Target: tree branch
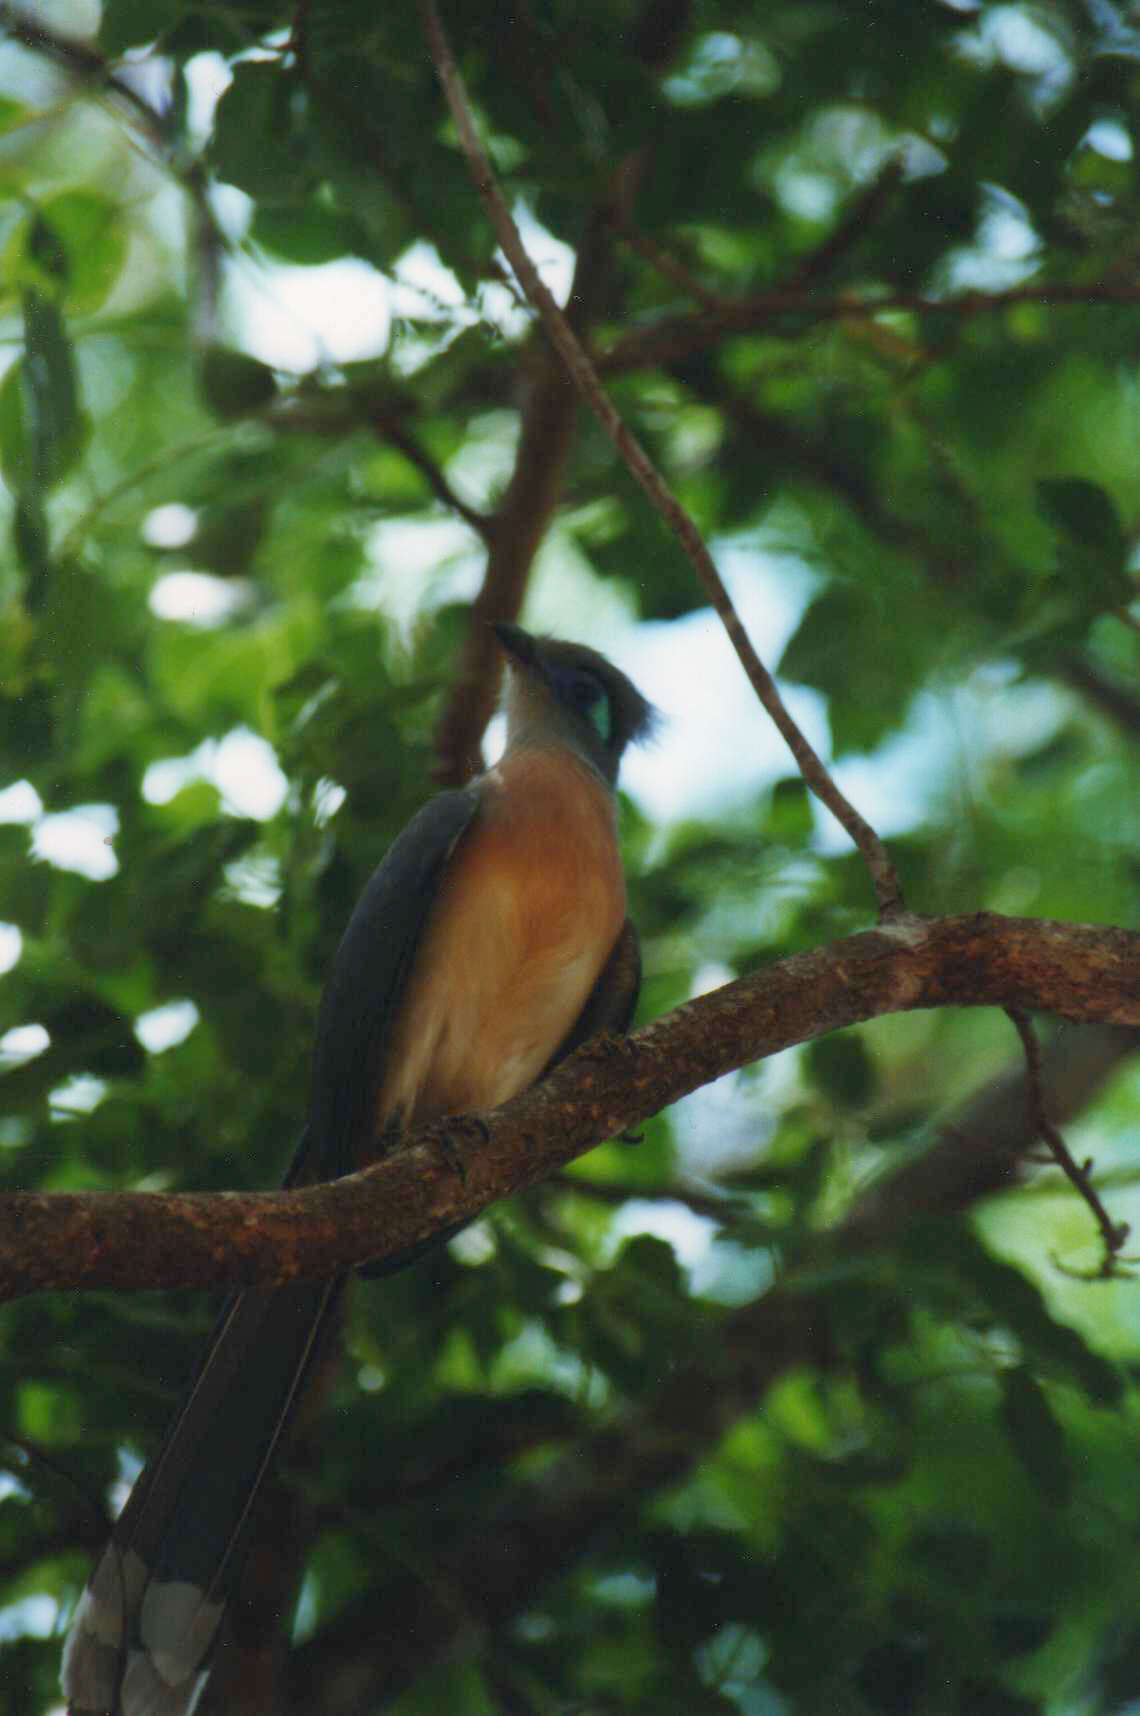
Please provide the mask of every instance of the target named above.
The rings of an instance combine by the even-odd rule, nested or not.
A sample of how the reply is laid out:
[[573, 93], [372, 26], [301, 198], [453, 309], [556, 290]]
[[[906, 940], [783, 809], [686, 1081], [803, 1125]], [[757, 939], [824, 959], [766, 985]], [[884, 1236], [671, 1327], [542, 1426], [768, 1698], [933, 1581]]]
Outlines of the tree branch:
[[1127, 734], [1140, 734], [1140, 699], [1123, 686], [1107, 678], [1082, 657], [1074, 656], [1067, 660], [1059, 670], [1059, 676], [1111, 719]]
[[103, 56], [83, 40], [54, 31], [21, 8], [0, 0], [0, 29], [21, 45], [48, 58], [79, 81], [97, 87], [122, 102], [142, 126], [153, 143], [164, 148], [168, 141], [167, 128], [162, 115], [127, 82], [117, 76]]
[[901, 311], [965, 320], [1025, 304], [1055, 307], [1090, 305], [1134, 306], [1140, 302], [1140, 287], [1134, 282], [1037, 282], [993, 292], [971, 291], [939, 298], [903, 291], [883, 291], [878, 294], [847, 292], [823, 296], [791, 286], [738, 299], [723, 299], [715, 306], [689, 315], [665, 318], [623, 336], [593, 359], [602, 377], [670, 364], [705, 349], [731, 335], [759, 331], [773, 332], [773, 323], [786, 322], [783, 333], [806, 332], [822, 322], [855, 319], [869, 320], [887, 312]]
[[[531, 383], [523, 411], [519, 444], [510, 480], [491, 526], [488, 555], [481, 586], [471, 606], [466, 638], [453, 679], [452, 689], [435, 731], [436, 779], [446, 785], [461, 785], [481, 767], [480, 744], [499, 689], [500, 659], [490, 623], [518, 618], [532, 563], [555, 510], [572, 439], [577, 401], [557, 365], [532, 366]], [[593, 264], [592, 246], [579, 251], [574, 288], [592, 300], [593, 285], [588, 276]]]
[[[1121, 1025], [1140, 1025], [1140, 932], [980, 914], [938, 919], [905, 918], [749, 975], [677, 1009], [628, 1039], [602, 1038], [588, 1045], [544, 1082], [483, 1121], [456, 1121], [417, 1132], [398, 1153], [333, 1184], [262, 1194], [20, 1193], [0, 1196], [0, 1294], [9, 1297], [44, 1288], [152, 1288], [282, 1281], [331, 1275], [371, 1260], [391, 1258], [476, 1215], [491, 1202], [546, 1178], [566, 1163], [716, 1077], [796, 1043], [887, 1013], [947, 1005], [1014, 1007]], [[478, 1144], [468, 1149], [463, 1133], [478, 1132]]]
[[1092, 1183], [1093, 1159], [1077, 1164], [1058, 1129], [1049, 1116], [1043, 1089], [1041, 1053], [1033, 1027], [1027, 1015], [1018, 1008], [1008, 1008], [1007, 1013], [1019, 1036], [1025, 1057], [1026, 1075], [1025, 1081], [1027, 1129], [1044, 1141], [1053, 1159], [1091, 1210], [1100, 1230], [1104, 1248], [1103, 1262], [1099, 1274], [1107, 1280], [1114, 1272], [1115, 1261], [1129, 1234], [1129, 1224], [1113, 1222]]
[[379, 400], [369, 399], [363, 407], [366, 419], [376, 434], [396, 448], [424, 478], [435, 497], [446, 507], [466, 523], [486, 542], [493, 542], [495, 520], [463, 501], [453, 488], [442, 469], [400, 421], [396, 412]]
[[[910, 1222], [937, 1217], [946, 1218], [1017, 1182], [1037, 1136], [1027, 1123], [1027, 1072], [1023, 1061], [993, 1081], [965, 1105], [930, 1149], [868, 1187], [842, 1222], [837, 1235], [844, 1249], [861, 1250], [891, 1242]], [[1080, 1112], [1093, 1094], [1120, 1063], [1140, 1052], [1140, 1031], [1126, 1027], [1065, 1025], [1042, 1056], [1041, 1087], [1050, 1112], [1062, 1123]]]
[[627, 220], [619, 228], [620, 236], [625, 244], [658, 272], [703, 306], [713, 308], [721, 302], [721, 295], [703, 285], [686, 265], [647, 234], [642, 232]]
[[[381, 1707], [432, 1666], [506, 1622], [599, 1542], [612, 1537], [655, 1493], [684, 1479], [732, 1423], [753, 1409], [766, 1390], [798, 1362], [828, 1363], [827, 1311], [810, 1293], [777, 1289], [722, 1320], [713, 1341], [621, 1421], [588, 1435], [545, 1470], [538, 1484], [518, 1486], [490, 1517], [480, 1513], [462, 1538], [443, 1547], [426, 1579], [407, 1578], [407, 1570], [368, 1592], [292, 1656], [287, 1681], [289, 1712], [321, 1710], [322, 1716], [353, 1716], [362, 1708]], [[927, 1156], [902, 1168], [859, 1198], [830, 1240], [849, 1254], [901, 1239], [909, 1226], [936, 1213], [953, 1214], [1009, 1177], [1010, 1165], [1033, 1147], [1036, 1132], [1026, 1124], [1026, 1069], [1023, 1062], [974, 1097]], [[1055, 1114], [1066, 1119], [1076, 1112], [1119, 1061], [1140, 1046], [1138, 1032], [1101, 1027], [1063, 1030], [1045, 1056], [1045, 1082]], [[385, 1617], [377, 1637], [374, 1616]]]
[[[481, 767], [481, 738], [494, 708], [502, 662], [489, 625], [496, 621], [514, 621], [520, 612], [532, 563], [556, 509], [573, 440], [578, 406], [577, 391], [562, 362], [545, 345], [532, 348], [528, 396], [523, 410], [520, 440], [512, 475], [493, 523], [483, 581], [471, 608], [466, 638], [451, 693], [435, 732], [436, 778], [448, 786], [462, 784]], [[575, 334], [583, 335], [597, 314], [604, 290], [614, 231], [625, 224], [647, 158], [644, 149], [631, 152], [612, 173], [607, 190], [587, 220], [577, 254], [573, 282], [563, 323]], [[635, 52], [650, 69], [662, 71], [674, 52], [689, 9], [689, 0], [649, 0], [633, 31]]]
[[[531, 353], [529, 389], [523, 409], [519, 444], [512, 474], [487, 536], [489, 552], [481, 586], [471, 606], [466, 638], [448, 701], [435, 731], [436, 779], [447, 785], [460, 785], [479, 770], [481, 737], [495, 706], [502, 657], [490, 628], [493, 622], [518, 618], [531, 568], [557, 505], [572, 444], [579, 401], [561, 363], [543, 347]], [[597, 311], [610, 252], [613, 203], [623, 203], [633, 190], [630, 177], [619, 170], [614, 179], [613, 202], [591, 215], [578, 250], [568, 309], [575, 326], [585, 329]]]
[[692, 394], [721, 411], [729, 423], [765, 457], [780, 468], [826, 489], [849, 508], [865, 529], [899, 551], [914, 555], [925, 563], [934, 582], [945, 589], [961, 585], [967, 569], [919, 527], [891, 512], [881, 501], [873, 485], [849, 459], [843, 457], [823, 435], [809, 436], [789, 419], [758, 407], [752, 400], [719, 378], [714, 379], [704, 361], [670, 364], [667, 371]]
[[[310, 1716], [357, 1716], [361, 1708], [378, 1708], [429, 1668], [510, 1617], [600, 1540], [620, 1528], [664, 1483], [682, 1480], [734, 1419], [754, 1409], [758, 1399], [790, 1366], [825, 1353], [824, 1319], [808, 1296], [776, 1293], [726, 1318], [702, 1361], [698, 1355], [674, 1380], [664, 1401], [659, 1393], [565, 1452], [556, 1464], [557, 1490], [546, 1481], [516, 1488], [499, 1509], [511, 1527], [505, 1539], [482, 1511], [471, 1519], [465, 1536], [448, 1543], [439, 1565], [416, 1577], [402, 1560], [396, 1575], [372, 1586], [289, 1657], [280, 1708]], [[1035, 1140], [1026, 1123], [1026, 1069], [1021, 1061], [970, 1100], [932, 1149], [868, 1189], [842, 1221], [835, 1237], [847, 1253], [891, 1243], [916, 1221], [952, 1214], [1008, 1182]], [[1045, 1052], [1043, 1082], [1051, 1112], [1062, 1122], [1077, 1113], [1120, 1061], [1140, 1048], [1138, 1031], [1104, 1026], [1063, 1028]], [[390, 1505], [424, 1487], [431, 1491], [440, 1474], [434, 1471], [427, 1486], [381, 1487], [357, 1501], [363, 1511]], [[546, 1441], [561, 1439], [569, 1425], [564, 1404], [542, 1401]], [[516, 1452], [517, 1402], [503, 1429], [500, 1460]], [[86, 1527], [58, 1547], [88, 1546]], [[486, 1582], [488, 1545], [495, 1545], [493, 1585]]]
[[475, 183], [500, 243], [530, 303], [537, 307], [549, 336], [579, 392], [594, 411], [618, 453], [661, 517], [676, 535], [704, 587], [761, 702], [788, 745], [807, 784], [843, 826], [862, 855], [872, 880], [882, 920], [902, 911], [902, 890], [890, 856], [879, 836], [845, 797], [787, 710], [773, 680], [754, 649], [701, 535], [605, 392], [593, 364], [532, 263], [499, 188], [489, 160], [476, 133], [466, 94], [435, 0], [420, 0], [421, 13], [433, 58]]
[[902, 179], [904, 163], [900, 153], [890, 155], [870, 182], [856, 198], [842, 219], [829, 235], [801, 261], [789, 283], [789, 290], [804, 291], [830, 275], [881, 216]]

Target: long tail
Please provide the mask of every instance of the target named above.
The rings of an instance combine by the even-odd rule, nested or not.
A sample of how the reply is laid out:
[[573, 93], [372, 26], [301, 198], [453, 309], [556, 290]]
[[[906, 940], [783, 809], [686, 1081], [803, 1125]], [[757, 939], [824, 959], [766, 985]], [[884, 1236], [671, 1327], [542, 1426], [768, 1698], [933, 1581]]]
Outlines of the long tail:
[[63, 1684], [72, 1716], [183, 1716], [196, 1692], [238, 1571], [245, 1530], [260, 1485], [303, 1392], [304, 1381], [344, 1287], [343, 1279], [237, 1293], [227, 1301], [199, 1369], [154, 1458], [140, 1476], [77, 1609], [63, 1656]]

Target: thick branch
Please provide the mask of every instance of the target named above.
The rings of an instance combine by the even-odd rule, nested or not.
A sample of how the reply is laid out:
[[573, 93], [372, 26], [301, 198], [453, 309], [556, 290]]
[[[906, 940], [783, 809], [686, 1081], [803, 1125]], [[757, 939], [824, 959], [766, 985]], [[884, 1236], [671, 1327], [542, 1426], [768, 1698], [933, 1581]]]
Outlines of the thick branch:
[[[556, 508], [573, 439], [578, 406], [577, 395], [560, 362], [543, 347], [533, 349], [531, 371], [514, 467], [500, 506], [485, 533], [489, 549], [482, 585], [472, 604], [467, 635], [452, 691], [436, 731], [437, 779], [446, 784], [463, 784], [480, 766], [480, 741], [493, 709], [498, 686], [500, 654], [489, 626], [496, 621], [513, 621], [519, 614], [532, 564]], [[568, 311], [576, 327], [585, 329], [596, 313], [611, 248], [612, 207], [591, 217], [578, 251]], [[614, 197], [621, 203], [629, 194], [627, 175], [615, 174]]]
[[[827, 1362], [826, 1315], [809, 1294], [777, 1291], [727, 1317], [708, 1346], [621, 1422], [593, 1433], [546, 1470], [538, 1484], [516, 1490], [493, 1517], [473, 1517], [467, 1535], [445, 1547], [425, 1579], [408, 1578], [406, 1568], [379, 1589], [374, 1588], [293, 1654], [287, 1679], [289, 1710], [340, 1716], [384, 1704], [431, 1666], [521, 1610], [599, 1541], [612, 1536], [663, 1486], [683, 1480], [735, 1419], [752, 1410], [765, 1391], [797, 1362]], [[1007, 1180], [1035, 1140], [1027, 1121], [1025, 1068], [1021, 1064], [975, 1096], [926, 1156], [908, 1164], [859, 1199], [834, 1236], [848, 1253], [896, 1240], [913, 1224], [939, 1212], [950, 1215]], [[1117, 1063], [1140, 1045], [1137, 1032], [1103, 1027], [1064, 1030], [1046, 1053], [1043, 1070], [1051, 1107], [1060, 1120], [1077, 1112]], [[385, 1617], [378, 1637], [373, 1618]]]
[[476, 1126], [452, 1123], [449, 1137], [432, 1128], [416, 1134], [407, 1147], [360, 1174], [291, 1193], [165, 1195], [144, 1193], [8, 1194], [0, 1200], [0, 1293], [9, 1296], [44, 1288], [144, 1288], [279, 1281], [329, 1275], [371, 1259], [390, 1258], [473, 1216], [494, 1200], [544, 1179], [579, 1155], [717, 1077], [788, 1046], [882, 1014], [945, 1005], [989, 1005], [1055, 1012], [1072, 1019], [1140, 1025], [1140, 935], [1125, 930], [979, 915], [929, 920], [909, 917], [755, 973], [681, 1007], [627, 1040], [589, 1044], [542, 1084]]
[[678, 540], [701, 581], [762, 704], [787, 743], [807, 784], [838, 820], [864, 858], [874, 886], [881, 919], [902, 911], [901, 887], [889, 854], [875, 831], [844, 796], [786, 708], [774, 682], [753, 647], [712, 558], [692, 518], [674, 496], [645, 451], [603, 389], [595, 367], [531, 261], [475, 129], [463, 83], [434, 0], [421, 0], [421, 10], [434, 63], [459, 133], [471, 174], [496, 234], [529, 302], [537, 308], [548, 334], [574, 384], [594, 412], [626, 466]]

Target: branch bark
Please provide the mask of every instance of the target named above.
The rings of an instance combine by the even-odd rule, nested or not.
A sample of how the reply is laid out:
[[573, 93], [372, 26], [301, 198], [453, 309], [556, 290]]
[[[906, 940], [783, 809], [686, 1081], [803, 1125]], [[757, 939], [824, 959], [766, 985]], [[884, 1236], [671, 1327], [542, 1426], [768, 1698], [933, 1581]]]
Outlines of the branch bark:
[[1125, 1026], [1140, 1026], [1140, 932], [979, 914], [937, 919], [907, 917], [749, 975], [675, 1010], [627, 1040], [599, 1039], [582, 1050], [543, 1083], [489, 1117], [422, 1130], [394, 1155], [339, 1182], [292, 1191], [256, 1194], [24, 1193], [0, 1196], [0, 1297], [43, 1289], [154, 1288], [283, 1281], [331, 1275], [367, 1262], [396, 1257], [518, 1189], [545, 1179], [566, 1163], [716, 1077], [796, 1043], [884, 1014], [928, 1007], [994, 1005]]

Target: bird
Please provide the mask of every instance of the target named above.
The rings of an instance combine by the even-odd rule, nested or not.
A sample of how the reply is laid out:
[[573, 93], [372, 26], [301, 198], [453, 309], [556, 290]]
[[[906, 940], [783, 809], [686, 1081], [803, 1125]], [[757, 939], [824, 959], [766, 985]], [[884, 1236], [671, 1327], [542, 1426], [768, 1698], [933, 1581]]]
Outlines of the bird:
[[[335, 1179], [387, 1154], [411, 1128], [490, 1111], [540, 1080], [550, 1068], [595, 1034], [628, 1030], [640, 990], [640, 942], [629, 915], [618, 843], [616, 785], [622, 753], [651, 733], [657, 714], [629, 679], [600, 652], [501, 622], [493, 627], [506, 662], [506, 745], [500, 760], [468, 785], [439, 793], [425, 804], [398, 836], [363, 890], [334, 957], [320, 1000], [314, 1040], [307, 1121], [285, 1185]], [[208, 1678], [212, 1651], [240, 1571], [254, 1501], [293, 1419], [336, 1316], [347, 1277], [236, 1291], [228, 1297], [193, 1377], [158, 1450], [138, 1479], [77, 1607], [63, 1653], [62, 1682], [71, 1716], [185, 1716]]]

